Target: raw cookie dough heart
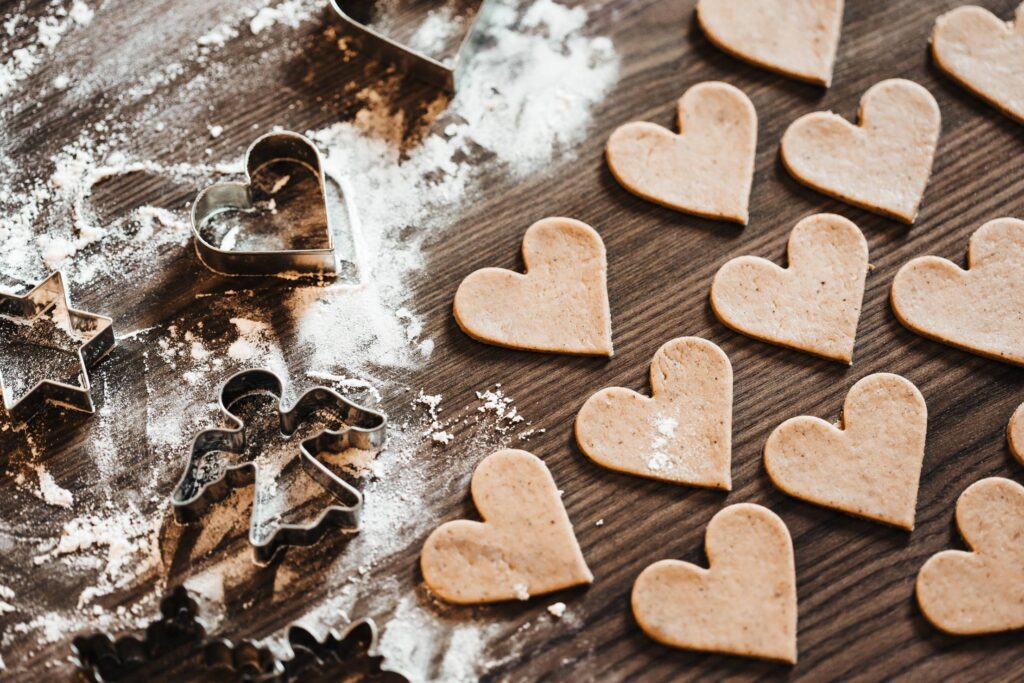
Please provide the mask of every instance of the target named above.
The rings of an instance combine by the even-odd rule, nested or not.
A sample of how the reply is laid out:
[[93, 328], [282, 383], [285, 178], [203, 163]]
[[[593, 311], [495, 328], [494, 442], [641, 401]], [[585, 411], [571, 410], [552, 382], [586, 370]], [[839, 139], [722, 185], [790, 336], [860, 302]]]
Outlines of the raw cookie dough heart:
[[697, 7], [698, 21], [710, 41], [724, 51], [759, 66], [799, 79], [826, 86], [831, 82], [833, 65], [841, 29], [844, 0], [699, 0]]
[[1007, 429], [1007, 438], [1010, 449], [1013, 454], [1022, 465], [1024, 465], [1024, 403], [1016, 409], [1010, 420]]
[[723, 351], [710, 341], [694, 337], [674, 339], [663, 345], [654, 356], [650, 370], [652, 398], [621, 387], [604, 389], [590, 397], [579, 412], [575, 426], [576, 439], [582, 451], [598, 464], [619, 471], [677, 483], [731, 490], [731, 430], [733, 378], [731, 363]]
[[789, 126], [783, 137], [781, 148], [782, 159], [789, 172], [798, 180], [814, 189], [865, 209], [910, 223], [914, 222], [930, 175], [940, 130], [940, 110], [934, 98], [924, 87], [908, 80], [894, 79], [880, 82], [868, 90], [861, 100], [860, 125], [855, 126], [832, 112], [817, 112], [803, 116]]
[[1016, 120], [1024, 122], [1024, 3], [1017, 8], [1014, 23], [1004, 22], [987, 10], [976, 6], [959, 7], [939, 17], [936, 21], [932, 36], [932, 54], [939, 67], [967, 88]]
[[611, 319], [606, 284], [607, 261], [605, 247], [599, 234], [585, 223], [568, 218], [546, 218], [532, 225], [524, 235], [522, 249], [526, 275], [498, 268], [486, 268], [470, 274], [459, 286], [454, 300], [454, 315], [459, 326], [467, 335], [485, 343], [525, 350], [588, 355], [612, 356]]
[[670, 208], [708, 218], [747, 223], [749, 198], [753, 176], [757, 134], [757, 117], [753, 105], [742, 91], [726, 83], [706, 82], [692, 87], [678, 101], [678, 135], [654, 123], [630, 122], [619, 127], [611, 135], [606, 146], [606, 157], [611, 172], [622, 186], [640, 197]]
[[706, 569], [682, 561], [662, 560], [647, 567], [638, 577], [632, 590], [632, 610], [641, 628], [651, 637], [664, 644], [680, 648], [749, 656], [795, 663], [797, 658], [797, 602], [794, 558], [791, 538], [783, 521], [771, 511], [759, 505], [745, 503], [726, 507], [713, 517], [707, 529], [705, 546], [710, 568]]
[[933, 256], [915, 258], [900, 268], [894, 279], [890, 298], [895, 315], [903, 325], [923, 336], [987, 357], [1024, 366], [1024, 289], [1020, 285], [1024, 276], [1024, 220], [1001, 218], [986, 223], [973, 234], [969, 242], [966, 271], [946, 259]]
[[766, 470], [775, 485], [790, 495], [814, 503], [910, 530], [914, 528], [915, 510], [927, 428], [927, 408], [923, 397], [912, 383], [898, 375], [879, 373], [862, 378], [851, 388], [844, 403], [842, 420], [837, 427], [815, 417], [801, 416], [788, 420], [774, 430], [766, 442], [764, 456]]
[[917, 600], [926, 618], [939, 629], [955, 635], [978, 635], [1024, 628], [1024, 487], [1009, 479], [994, 477], [975, 482], [961, 494], [956, 506], [956, 521], [961, 534], [971, 551], [946, 550], [933, 556], [922, 566], [916, 581]]
[[866, 240], [858, 227], [846, 219], [832, 214], [817, 214], [803, 219], [794, 228], [788, 242], [789, 268], [782, 268], [767, 260], [751, 256], [741, 256], [726, 263], [716, 274], [712, 284], [710, 297], [713, 310], [722, 323], [739, 332], [767, 342], [800, 350], [829, 359], [851, 363], [868, 266], [868, 249]]
[[527, 598], [578, 585], [592, 583], [593, 577], [583, 557], [553, 478], [543, 461], [528, 452], [517, 450], [501, 450], [485, 458], [476, 469], [471, 482], [472, 497], [484, 521], [459, 520], [445, 523], [429, 535], [421, 555], [421, 568], [426, 583], [431, 591], [446, 601], [458, 604], [477, 604]]

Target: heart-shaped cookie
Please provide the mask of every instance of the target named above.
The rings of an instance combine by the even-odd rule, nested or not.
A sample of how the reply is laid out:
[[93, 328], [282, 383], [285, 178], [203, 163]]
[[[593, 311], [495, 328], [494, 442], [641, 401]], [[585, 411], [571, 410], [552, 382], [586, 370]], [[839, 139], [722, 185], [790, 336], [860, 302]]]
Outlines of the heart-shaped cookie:
[[939, 17], [936, 21], [931, 40], [933, 56], [939, 67], [965, 87], [1018, 121], [1024, 122], [1024, 3], [1017, 8], [1014, 22], [1006, 23], [984, 8], [973, 6], [959, 7]]
[[638, 577], [632, 591], [632, 610], [641, 628], [658, 642], [679, 648], [741, 655], [795, 663], [797, 658], [797, 600], [793, 546], [788, 530], [782, 520], [770, 510], [758, 505], [745, 503], [728, 506], [713, 517], [706, 532], [705, 546], [709, 564], [708, 570], [677, 560], [662, 560], [647, 567]]
[[732, 367], [726, 354], [712, 342], [696, 337], [673, 339], [656, 352], [650, 368], [651, 398], [621, 387], [606, 388], [590, 397], [579, 412], [575, 425], [576, 439], [582, 451], [596, 463], [614, 470], [671, 482], [731, 490], [731, 431], [733, 380]]
[[613, 132], [606, 145], [606, 157], [611, 172], [624, 188], [645, 199], [676, 210], [709, 218], [747, 224], [749, 198], [753, 176], [757, 134], [757, 117], [753, 105], [744, 93], [733, 86], [719, 82], [707, 82], [693, 86], [678, 101], [678, 135], [654, 123], [633, 122], [622, 125]]
[[844, 0], [698, 0], [697, 18], [708, 39], [721, 49], [739, 58], [784, 75], [826, 86], [831, 82], [834, 59], [840, 36]]
[[1007, 440], [1011, 451], [1020, 463], [1024, 466], [1024, 404], [1021, 404], [1014, 412], [1008, 424], [1007, 433]]
[[956, 521], [961, 534], [971, 551], [946, 550], [929, 558], [919, 572], [916, 583], [917, 600], [926, 618], [936, 627], [951, 634], [974, 635], [1024, 629], [1024, 487], [1009, 479], [994, 477], [975, 482], [961, 494], [956, 506]]
[[865, 209], [909, 223], [914, 222], [929, 179], [940, 130], [940, 110], [934, 98], [924, 87], [908, 80], [892, 79], [877, 83], [867, 91], [861, 101], [859, 125], [854, 125], [832, 112], [817, 112], [803, 116], [790, 125], [783, 137], [781, 147], [782, 160], [794, 178], [814, 189]]
[[710, 297], [713, 310], [722, 323], [739, 332], [767, 342], [796, 349], [829, 359], [851, 363], [868, 266], [868, 246], [860, 229], [847, 219], [831, 214], [818, 214], [803, 219], [794, 227], [788, 242], [789, 268], [782, 268], [768, 260], [751, 256], [742, 256], [731, 260], [721, 267], [713, 280]]
[[543, 461], [528, 452], [517, 450], [501, 450], [485, 458], [474, 472], [471, 485], [472, 498], [484, 522], [461, 520], [445, 523], [430, 534], [421, 553], [421, 568], [426, 583], [431, 591], [446, 601], [458, 604], [476, 604], [528, 598], [574, 586], [592, 583], [593, 577], [583, 557], [553, 478]]
[[966, 271], [946, 259], [933, 256], [915, 258], [900, 268], [894, 279], [890, 297], [894, 313], [902, 324], [921, 335], [987, 357], [1024, 366], [1024, 290], [1020, 286], [1024, 273], [1024, 220], [1001, 218], [986, 223], [973, 234], [969, 242]]
[[463, 280], [455, 295], [454, 312], [456, 322], [466, 334], [482, 342], [523, 350], [589, 355], [612, 356], [611, 322], [606, 283], [606, 250], [599, 234], [582, 222], [567, 218], [546, 218], [532, 225], [523, 238], [522, 251], [526, 274], [496, 268], [486, 268], [473, 273]]
[[774, 484], [789, 495], [820, 505], [910, 530], [914, 528], [915, 510], [927, 428], [927, 410], [924, 398], [911, 382], [895, 374], [877, 373], [859, 380], [849, 391], [844, 404], [841, 423], [836, 426], [815, 417], [802, 416], [789, 419], [774, 430], [767, 440], [764, 450], [765, 467]]

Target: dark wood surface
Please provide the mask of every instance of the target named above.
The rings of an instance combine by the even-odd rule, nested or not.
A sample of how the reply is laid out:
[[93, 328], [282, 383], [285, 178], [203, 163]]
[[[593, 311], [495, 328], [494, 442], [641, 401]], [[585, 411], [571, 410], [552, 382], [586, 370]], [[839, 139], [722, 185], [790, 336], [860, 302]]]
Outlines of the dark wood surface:
[[[917, 570], [930, 555], [949, 547], [963, 547], [953, 524], [954, 501], [969, 484], [989, 475], [1024, 479], [1005, 442], [1005, 423], [1024, 396], [1024, 371], [922, 339], [897, 323], [887, 299], [895, 271], [911, 257], [933, 253], [964, 264], [968, 236], [987, 219], [1022, 214], [1024, 130], [944, 77], [929, 59], [928, 38], [935, 18], [959, 1], [857, 0], [847, 3], [833, 86], [827, 90], [791, 81], [740, 62], [712, 47], [695, 26], [692, 1], [610, 0], [592, 13], [590, 32], [611, 36], [622, 61], [619, 83], [595, 112], [590, 137], [572, 155], [521, 183], [494, 169], [478, 198], [446, 232], [426, 245], [426, 267], [412, 280], [416, 309], [437, 345], [430, 364], [400, 382], [444, 396], [450, 414], [472, 410], [474, 391], [498, 381], [544, 432], [525, 446], [546, 460], [559, 486], [595, 580], [593, 586], [525, 603], [463, 610], [434, 604], [423, 590], [416, 561], [430, 523], [358, 585], [358, 609], [386, 624], [400, 592], [411, 591], [445, 624], [493, 624], [477, 666], [487, 680], [638, 680], [753, 678], [824, 680], [1007, 680], [1024, 678], [1024, 651], [1019, 633], [964, 639], [943, 635], [926, 623], [912, 595]], [[799, 662], [794, 666], [667, 649], [644, 636], [631, 615], [628, 598], [634, 578], [651, 562], [670, 557], [704, 564], [703, 541], [707, 521], [725, 505], [748, 501], [767, 505], [784, 519], [794, 540], [799, 602]], [[793, 500], [773, 487], [762, 466], [761, 449], [770, 431], [785, 419], [803, 413], [834, 420], [850, 385], [867, 374], [897, 372], [914, 382], [928, 402], [929, 426], [915, 531], [908, 533]], [[663, 342], [683, 334], [705, 337], [723, 347], [735, 369], [733, 490], [727, 494], [659, 483], [602, 470], [582, 456], [571, 435], [574, 416], [590, 393], [616, 384], [646, 392], [649, 358]], [[606, 241], [616, 356], [606, 360], [523, 353], [482, 345], [461, 334], [449, 312], [455, 288], [468, 273], [485, 265], [519, 269], [521, 234], [532, 221], [550, 215], [574, 216], [596, 227]], [[783, 262], [789, 230], [801, 217], [820, 211], [835, 211], [859, 224], [868, 239], [871, 265], [852, 367], [752, 341], [719, 325], [707, 302], [714, 272], [729, 258], [750, 253]], [[779, 141], [788, 124], [804, 113], [828, 109], [855, 118], [861, 93], [890, 76], [909, 78], [927, 87], [939, 102], [943, 119], [935, 166], [919, 219], [911, 228], [826, 198], [790, 179], [779, 160]], [[746, 91], [758, 111], [759, 137], [749, 223], [746, 228], [684, 216], [639, 200], [618, 186], [602, 161], [603, 143], [618, 124], [635, 119], [675, 126], [675, 101], [689, 86], [705, 80], [725, 80]], [[348, 95], [381, 73], [335, 59], [318, 36], [336, 20], [326, 12], [296, 34], [293, 63], [281, 67], [282, 84], [294, 99], [246, 87], [212, 97], [218, 120], [311, 129], [354, 114]], [[124, 297], [108, 279], [74, 291], [76, 304], [112, 315], [126, 331], [210, 313], [212, 304], [195, 294], [228, 290], [233, 283], [203, 270], [184, 247], [158, 271], [139, 271], [136, 289]], [[330, 538], [313, 549], [290, 552], [285, 563], [296, 576], [270, 609], [261, 607], [282, 564], [258, 571], [229, 592], [223, 633], [260, 638], [286, 626], [339, 587], [322, 583], [324, 566], [344, 562], [345, 542]], [[468, 476], [486, 453], [469, 447], [458, 439], [442, 458], [424, 441], [421, 457], [436, 459], [434, 485], [409, 506], [408, 515], [440, 522], [475, 514], [468, 498]], [[36, 154], [121, 105], [113, 94], [88, 108], [30, 107], [6, 116], [6, 146], [16, 155]], [[98, 481], [78, 418], [53, 418], [32, 429], [41, 460], [83, 501]], [[56, 609], [76, 596], [82, 579], [45, 572], [32, 584], [31, 551], [16, 544], [0, 557], [0, 574]], [[68, 639], [42, 646], [15, 637], [3, 655], [12, 676], [35, 681], [70, 675]], [[14, 537], [58, 535], [61, 528], [14, 492], [10, 471], [0, 483], [0, 518]], [[102, 481], [128, 491], [154, 476], [167, 495], [179, 473], [180, 458], [145, 447], [142, 424], [138, 466]], [[128, 183], [104, 190], [112, 215], [145, 200], [183, 208], [194, 189]], [[161, 573], [173, 585], [212, 560], [181, 553], [182, 534], [169, 523], [162, 542], [169, 561]], [[167, 140], [155, 133], [133, 144], [154, 159], [199, 158], [207, 141]], [[126, 343], [93, 375], [102, 388], [118, 373], [139, 371], [144, 346]], [[410, 82], [405, 94], [413, 139], [431, 88]], [[26, 457], [22, 434], [0, 431], [0, 450], [7, 461]], [[382, 405], [396, 420], [410, 415], [409, 395], [385, 396]], [[240, 124], [215, 146], [233, 153], [249, 144]], [[269, 284], [251, 298], [273, 319], [278, 293]], [[175, 376], [167, 369], [148, 376], [148, 386], [175, 392]], [[132, 388], [141, 398], [124, 420], [140, 420], [146, 398], [142, 376], [136, 373]], [[572, 619], [548, 620], [544, 608], [556, 599], [567, 602]], [[130, 604], [153, 583], [119, 592], [105, 605]], [[1014, 0], [981, 0], [977, 2], [1008, 20]], [[243, 529], [217, 552], [246, 553]], [[225, 68], [243, 70], [246, 53], [221, 53]], [[287, 360], [301, 378], [304, 359], [298, 354]], [[17, 92], [22, 105], [33, 101], [32, 87]], [[165, 501], [151, 504], [152, 514], [168, 514]], [[160, 10], [141, 11], [140, 19], [159, 20]]]

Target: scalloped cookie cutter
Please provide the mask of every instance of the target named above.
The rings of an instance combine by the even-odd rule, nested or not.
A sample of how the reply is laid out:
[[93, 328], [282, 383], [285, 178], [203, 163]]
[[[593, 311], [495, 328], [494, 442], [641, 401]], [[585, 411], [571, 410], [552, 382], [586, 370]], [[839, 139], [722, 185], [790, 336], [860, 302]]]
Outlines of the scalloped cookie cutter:
[[456, 92], [463, 78], [467, 65], [479, 47], [473, 35], [483, 24], [492, 2], [488, 0], [482, 0], [465, 33], [458, 49], [452, 57], [439, 60], [392, 39], [374, 29], [369, 24], [356, 20], [355, 16], [369, 16], [373, 3], [366, 0], [331, 0], [331, 5], [340, 18], [358, 35], [364, 37], [369, 45], [381, 56], [398, 64], [402, 70], [450, 93]]
[[390, 666], [378, 649], [379, 631], [373, 619], [364, 618], [352, 623], [340, 634], [332, 629], [321, 639], [305, 628], [294, 624], [288, 628], [287, 640], [293, 656], [278, 658], [267, 647], [261, 647], [248, 640], [241, 640], [236, 643], [224, 638], [209, 640], [204, 649], [207, 668], [240, 674], [250, 680], [269, 682], [304, 680], [304, 671], [311, 666], [320, 669], [329, 669], [333, 680], [364, 680], [357, 672], [344, 670], [353, 660], [365, 658], [370, 669], [369, 674], [373, 680], [383, 683], [408, 683], [409, 679], [403, 674]]
[[206, 455], [218, 452], [242, 453], [248, 445], [244, 421], [232, 412], [232, 408], [240, 399], [256, 394], [268, 394], [276, 398], [281, 431], [286, 436], [293, 435], [305, 419], [321, 408], [334, 408], [347, 426], [339, 431], [326, 430], [295, 445], [304, 471], [340, 502], [329, 506], [310, 524], [281, 524], [264, 540], [258, 540], [260, 497], [254, 496], [248, 536], [256, 564], [270, 564], [276, 552], [286, 546], [307, 546], [315, 544], [330, 527], [357, 531], [363, 500], [360, 492], [318, 460], [317, 455], [325, 452], [338, 453], [350, 448], [378, 451], [386, 440], [387, 417], [355, 403], [326, 387], [315, 387], [305, 392], [291, 408], [286, 409], [282, 403], [284, 384], [278, 375], [266, 369], [242, 371], [228, 379], [220, 388], [219, 409], [231, 427], [205, 430], [195, 437], [186, 469], [170, 497], [176, 520], [184, 524], [198, 521], [211, 505], [224, 499], [232, 490], [254, 484], [258, 475], [258, 466], [254, 460], [220, 468], [204, 461]]
[[91, 680], [98, 683], [121, 680], [138, 680], [138, 669], [159, 660], [189, 643], [194, 643], [197, 648], [206, 635], [205, 629], [197, 619], [199, 612], [198, 605], [185, 588], [179, 585], [160, 601], [160, 617], [149, 623], [143, 636], [125, 635], [116, 638], [105, 632], [75, 636], [71, 646], [74, 662], [81, 672]]
[[20, 397], [15, 398], [4, 380], [2, 366], [0, 366], [0, 391], [3, 395], [4, 407], [14, 420], [27, 421], [40, 411], [48, 402], [90, 414], [95, 412], [88, 373], [88, 369], [111, 351], [116, 343], [111, 318], [71, 308], [69, 294], [62, 272], [55, 271], [25, 294], [17, 295], [0, 292], [0, 315], [19, 325], [30, 325], [52, 309], [55, 323], [76, 341], [80, 383], [75, 385], [60, 381], [45, 379], [38, 382]]
[[[289, 131], [276, 131], [257, 138], [247, 150], [244, 157], [245, 181], [217, 183], [206, 188], [197, 196], [191, 210], [191, 225], [197, 254], [207, 268], [222, 275], [249, 276], [277, 275], [291, 272], [303, 274], [333, 274], [337, 272], [337, 266], [333, 235], [333, 227], [327, 202], [326, 181], [321, 155], [316, 146], [305, 136]], [[252, 193], [252, 182], [257, 173], [268, 165], [280, 161], [297, 163], [309, 169], [317, 178], [319, 190], [324, 202], [324, 231], [327, 246], [322, 248], [285, 250], [236, 250], [223, 249], [208, 242], [201, 234], [201, 228], [210, 218], [227, 211], [251, 212], [255, 210]], [[346, 196], [350, 221], [353, 217], [351, 203]]]

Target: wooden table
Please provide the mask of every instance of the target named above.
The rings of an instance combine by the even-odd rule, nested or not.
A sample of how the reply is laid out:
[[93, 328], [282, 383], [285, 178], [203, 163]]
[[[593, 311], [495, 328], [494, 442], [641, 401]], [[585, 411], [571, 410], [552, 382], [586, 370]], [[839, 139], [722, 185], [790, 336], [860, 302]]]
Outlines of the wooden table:
[[[644, 680], [790, 678], [813, 680], [1007, 680], [1024, 678], [1024, 651], [1019, 633], [975, 638], [947, 637], [925, 622], [912, 593], [917, 571], [928, 557], [942, 549], [963, 547], [953, 524], [954, 503], [966, 486], [988, 475], [1024, 479], [1005, 442], [1005, 424], [1024, 396], [1023, 371], [927, 340], [900, 326], [888, 305], [889, 288], [897, 269], [915, 255], [936, 254], [964, 264], [968, 238], [985, 220], [1021, 214], [1024, 129], [955, 85], [935, 68], [927, 49], [934, 18], [961, 3], [954, 0], [847, 2], [833, 86], [826, 90], [785, 79], [731, 58], [709, 44], [694, 21], [694, 1], [608, 0], [593, 14], [589, 31], [611, 37], [622, 60], [619, 84], [595, 113], [591, 136], [574, 154], [523, 182], [511, 182], [495, 169], [486, 193], [443, 236], [426, 245], [427, 265], [413, 283], [416, 305], [436, 346], [431, 363], [399, 382], [443, 395], [451, 413], [473, 410], [474, 391], [497, 382], [545, 432], [525, 442], [552, 470], [596, 581], [591, 587], [519, 604], [459, 610], [434, 604], [422, 587], [417, 561], [426, 532], [443, 521], [474, 514], [466, 486], [473, 467], [485, 454], [458, 438], [447, 451], [422, 443], [422, 458], [432, 458], [436, 484], [409, 504], [408, 515], [431, 521], [358, 583], [356, 611], [387, 623], [399, 594], [412, 591], [440, 623], [490, 625], [476, 669], [486, 680]], [[703, 540], [707, 523], [724, 505], [748, 501], [767, 505], [784, 519], [794, 540], [799, 601], [799, 662], [793, 667], [740, 658], [676, 651], [657, 644], [641, 633], [629, 609], [630, 587], [641, 570], [658, 559], [673, 558], [704, 564]], [[862, 376], [881, 371], [899, 373], [914, 382], [928, 401], [929, 427], [915, 531], [907, 533], [797, 501], [776, 490], [765, 473], [760, 452], [771, 429], [791, 416], [808, 414], [836, 420], [847, 389]], [[573, 416], [592, 391], [615, 384], [646, 392], [649, 358], [663, 342], [685, 334], [711, 339], [729, 355], [735, 371], [733, 490], [727, 494], [659, 483], [600, 469], [581, 454], [572, 435]], [[460, 332], [449, 311], [460, 279], [481, 266], [521, 268], [520, 239], [529, 222], [548, 215], [573, 216], [598, 228], [607, 245], [616, 355], [610, 361], [516, 352], [475, 343]], [[707, 300], [711, 278], [724, 261], [745, 253], [784, 262], [789, 229], [802, 217], [825, 210], [854, 220], [868, 237], [871, 265], [852, 367], [752, 341], [717, 323]], [[942, 136], [920, 217], [911, 228], [834, 201], [799, 185], [785, 171], [777, 154], [782, 133], [799, 114], [828, 109], [853, 119], [862, 92], [881, 79], [910, 78], [932, 91], [942, 109]], [[674, 213], [633, 197], [614, 181], [603, 160], [603, 144], [617, 124], [643, 119], [674, 128], [676, 99], [693, 83], [722, 79], [745, 90], [758, 112], [759, 136], [749, 226], [742, 228]], [[155, 452], [145, 444], [144, 345], [125, 343], [93, 373], [99, 388], [126, 372], [138, 397], [123, 419], [137, 422], [136, 467], [97, 476], [83, 420], [50, 416], [29, 432], [39, 453], [31, 456], [23, 433], [1, 432], [0, 518], [8, 529], [0, 560], [0, 578], [18, 582], [19, 595], [55, 609], [71, 606], [85, 579], [32, 567], [32, 546], [17, 539], [59, 535], [61, 519], [16, 488], [12, 478], [26, 462], [40, 461], [87, 507], [92, 488], [131, 491], [146, 481], [167, 495], [179, 474], [178, 455]], [[305, 24], [295, 33], [294, 62], [281, 71], [289, 98], [239, 83], [238, 90], [211, 98], [217, 119], [312, 128], [355, 114], [345, 94], [381, 76], [337, 59], [319, 37], [336, 20], [325, 11], [320, 21]], [[344, 563], [345, 542], [331, 537], [311, 551], [297, 551], [230, 590], [220, 631], [233, 637], [262, 637], [280, 630], [339, 587], [321, 584], [324, 567]], [[77, 305], [113, 316], [123, 331], [163, 325], [177, 317], [211, 315], [206, 293], [223, 293], [234, 285], [197, 265], [189, 247], [182, 247], [158, 270], [133, 273], [138, 285], [126, 293], [104, 277], [95, 288], [73, 288]], [[113, 91], [90, 107], [34, 106], [31, 82], [12, 97], [23, 109], [5, 119], [8, 152], [46, 156], [109, 111], [124, 108]], [[15, 678], [42, 681], [70, 673], [68, 638], [42, 645], [18, 635], [2, 655]], [[111, 213], [144, 200], [183, 208], [194, 192], [117, 181], [108, 188]], [[212, 558], [190, 558], [170, 521], [161, 540], [168, 584], [179, 583]], [[154, 132], [131, 143], [154, 159], [200, 158], [205, 140], [169, 139]], [[383, 406], [395, 421], [414, 419], [409, 395], [384, 396]], [[153, 591], [155, 580], [117, 593], [102, 603], [111, 609]], [[435, 93], [427, 86], [410, 83], [404, 105], [413, 113]], [[194, 672], [197, 659], [184, 657], [163, 665], [168, 680]], [[274, 315], [277, 290], [259, 286], [250, 303]], [[247, 553], [241, 522], [216, 553]], [[244, 132], [215, 141], [216, 149], [235, 154], [250, 142]], [[156, 392], [175, 392], [177, 379], [170, 371], [147, 377]], [[1012, 17], [1013, 0], [978, 0], [1002, 18]], [[556, 622], [544, 609], [557, 599], [568, 603], [568, 616]], [[241, 69], [248, 57], [241, 49], [222, 55], [227, 67]], [[165, 498], [143, 503], [152, 515], [167, 515]], [[162, 10], [138, 7], [140, 21], [158, 21]], [[292, 574], [286, 589], [273, 590], [282, 565]], [[447, 643], [432, 643], [437, 676]], [[128, 13], [135, 3], [115, 2], [106, 11]], [[0, 622], [6, 629], [27, 615], [4, 614]], [[46, 12], [46, 2], [32, 0], [29, 12]], [[301, 378], [302, 357], [288, 359]], [[126, 37], [112, 35], [110, 50]], [[335, 86], [357, 79], [340, 94]]]

